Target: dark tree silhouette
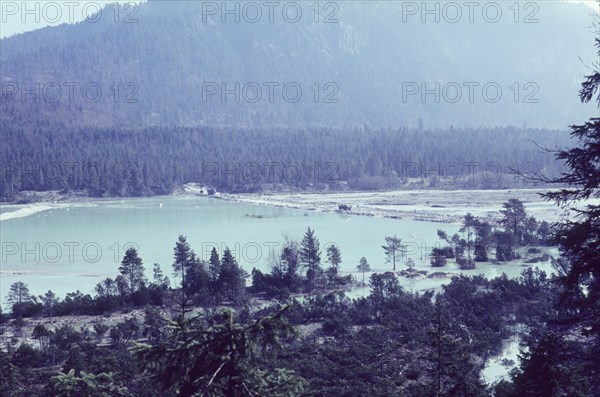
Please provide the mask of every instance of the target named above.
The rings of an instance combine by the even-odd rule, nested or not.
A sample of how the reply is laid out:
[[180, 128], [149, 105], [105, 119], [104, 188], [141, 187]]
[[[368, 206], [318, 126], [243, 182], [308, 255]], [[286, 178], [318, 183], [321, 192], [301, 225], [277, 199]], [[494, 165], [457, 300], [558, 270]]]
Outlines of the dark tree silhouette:
[[313, 230], [309, 227], [306, 232], [300, 245], [299, 255], [301, 262], [307, 269], [306, 275], [307, 277], [309, 289], [312, 290], [315, 286], [316, 279], [320, 277], [321, 271], [321, 259], [320, 244], [318, 239], [315, 235]]
[[[600, 373], [598, 363], [600, 352], [600, 206], [583, 200], [600, 198], [600, 117], [593, 117], [583, 124], [572, 126], [572, 136], [580, 143], [576, 147], [558, 152], [557, 159], [565, 162], [569, 170], [560, 177], [549, 181], [567, 186], [555, 191], [544, 194], [545, 198], [573, 211], [576, 215], [556, 227], [554, 239], [559, 245], [562, 258], [557, 263], [561, 271], [561, 298], [558, 302], [558, 317], [550, 322], [551, 329], [542, 336], [535, 350], [523, 360], [521, 371], [515, 379], [515, 395], [594, 395], [600, 386]], [[592, 73], [584, 81], [580, 94], [582, 102], [590, 102], [596, 95], [596, 101], [600, 109], [600, 63], [596, 62]], [[573, 352], [577, 347], [577, 354], [567, 355], [563, 353], [566, 343], [574, 345], [565, 350]], [[600, 38], [596, 38], [595, 43], [600, 56]], [[536, 390], [537, 394], [532, 394], [529, 390]], [[543, 370], [543, 377], [538, 373]], [[554, 374], [562, 374], [561, 378]]]
[[[570, 207], [578, 216], [560, 225], [556, 235], [563, 256], [568, 262], [567, 273], [563, 280], [566, 286], [565, 297], [576, 304], [582, 312], [578, 318], [586, 325], [595, 325], [592, 329], [600, 339], [600, 290], [600, 205], [587, 203], [583, 208], [575, 209], [573, 205], [583, 200], [600, 197], [600, 117], [593, 117], [583, 124], [572, 126], [572, 137], [579, 141], [579, 146], [558, 153], [557, 159], [564, 160], [570, 169], [554, 182], [569, 186], [554, 192], [545, 193], [545, 197], [561, 205]], [[581, 102], [590, 102], [596, 94], [596, 101], [600, 109], [600, 63], [596, 63], [594, 72], [586, 78], [580, 91]], [[596, 46], [600, 56], [600, 39], [596, 38]], [[584, 294], [580, 293], [583, 289], [588, 291]]]

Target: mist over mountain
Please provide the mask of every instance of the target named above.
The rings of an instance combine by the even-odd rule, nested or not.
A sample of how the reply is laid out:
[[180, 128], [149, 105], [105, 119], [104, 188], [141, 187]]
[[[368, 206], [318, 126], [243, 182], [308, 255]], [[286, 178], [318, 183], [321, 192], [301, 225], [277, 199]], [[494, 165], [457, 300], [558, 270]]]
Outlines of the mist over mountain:
[[139, 127], [156, 126], [316, 127], [370, 126], [375, 127], [450, 127], [473, 128], [511, 125], [561, 129], [592, 114], [593, 108], [580, 105], [577, 94], [582, 77], [593, 60], [590, 9], [582, 5], [552, 2], [530, 3], [502, 3], [500, 11], [481, 5], [471, 10], [458, 2], [459, 8], [450, 10], [441, 3], [431, 3], [432, 14], [422, 9], [424, 2], [365, 2], [278, 3], [270, 9], [261, 3], [231, 2], [227, 13], [221, 2], [151, 1], [135, 7], [105, 8], [97, 21], [41, 29], [1, 40], [2, 119], [19, 124], [60, 123], [77, 126]]

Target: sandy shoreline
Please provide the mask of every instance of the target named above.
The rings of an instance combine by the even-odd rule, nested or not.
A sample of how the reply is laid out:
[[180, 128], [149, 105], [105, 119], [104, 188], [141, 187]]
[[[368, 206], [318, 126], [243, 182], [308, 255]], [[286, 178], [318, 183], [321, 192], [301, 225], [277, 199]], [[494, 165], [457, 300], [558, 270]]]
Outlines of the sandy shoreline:
[[[510, 190], [422, 190], [375, 192], [352, 192], [315, 194], [311, 193], [291, 194], [250, 194], [222, 195], [222, 199], [259, 205], [291, 208], [308, 211], [337, 212], [359, 215], [444, 223], [459, 223], [467, 212], [493, 222], [500, 220], [502, 204], [512, 198], [517, 198], [523, 201], [529, 214], [541, 220], [558, 221], [564, 211], [552, 203], [545, 202], [540, 195], [548, 189], [534, 189], [520, 190], [512, 189]], [[351, 211], [339, 211], [339, 205], [352, 206]]]
[[[310, 211], [347, 213], [347, 214], [444, 223], [459, 223], [467, 212], [492, 222], [499, 220], [502, 204], [512, 198], [517, 198], [523, 201], [529, 214], [541, 220], [558, 221], [564, 213], [562, 209], [551, 203], [545, 202], [540, 195], [549, 189], [508, 189], [506, 190], [406, 190], [363, 192], [327, 192], [319, 193], [309, 192], [233, 194], [217, 193], [211, 196], [224, 200], [263, 206], [280, 207]], [[0, 203], [4, 209], [0, 215], [2, 221], [31, 215], [49, 209], [76, 204], [117, 201], [141, 198], [99, 198], [87, 196], [82, 191], [62, 196], [58, 191], [32, 193], [36, 201], [30, 204]], [[170, 196], [208, 196], [206, 188], [195, 184], [186, 184]], [[339, 205], [351, 206], [351, 211], [339, 211]], [[8, 206], [15, 211], [6, 211]]]

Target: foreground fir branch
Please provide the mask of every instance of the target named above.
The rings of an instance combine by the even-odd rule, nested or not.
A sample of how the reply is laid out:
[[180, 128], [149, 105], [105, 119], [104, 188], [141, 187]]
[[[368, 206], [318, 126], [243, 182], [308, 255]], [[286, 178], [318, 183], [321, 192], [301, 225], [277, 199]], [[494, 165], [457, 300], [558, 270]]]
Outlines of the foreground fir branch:
[[274, 314], [265, 316], [250, 325], [243, 325], [234, 321], [234, 315], [231, 310], [223, 311], [223, 321], [212, 325], [206, 324], [198, 317], [190, 319], [181, 318], [177, 321], [171, 321], [169, 325], [171, 335], [166, 341], [155, 345], [135, 344], [131, 351], [143, 364], [143, 370], [155, 377], [164, 387], [182, 397], [203, 396], [300, 396], [306, 387], [306, 381], [289, 370], [277, 368], [271, 370], [257, 368], [257, 355], [259, 351], [263, 353], [278, 347], [281, 339], [290, 338], [295, 333], [283, 315], [290, 308], [287, 304]]

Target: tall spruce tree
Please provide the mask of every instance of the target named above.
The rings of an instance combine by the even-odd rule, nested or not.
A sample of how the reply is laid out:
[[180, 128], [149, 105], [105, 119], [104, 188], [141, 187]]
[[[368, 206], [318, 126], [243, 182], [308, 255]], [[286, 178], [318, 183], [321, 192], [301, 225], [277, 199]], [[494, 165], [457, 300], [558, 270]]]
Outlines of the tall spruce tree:
[[321, 259], [320, 244], [318, 239], [315, 235], [313, 230], [309, 227], [306, 232], [301, 242], [299, 254], [301, 262], [307, 269], [306, 275], [308, 284], [309, 291], [315, 288], [315, 281], [319, 278], [322, 271], [321, 266]]
[[230, 249], [226, 248], [221, 259], [221, 267], [218, 282], [224, 298], [236, 305], [242, 301], [245, 295], [245, 287], [247, 274], [238, 264]]
[[181, 285], [183, 289], [185, 286], [185, 281], [186, 275], [192, 263], [192, 251], [188, 242], [185, 236], [180, 235], [176, 244], [174, 248], [174, 256], [173, 269], [175, 276], [181, 278]]
[[[580, 362], [589, 381], [591, 390], [600, 390], [600, 367], [598, 359], [600, 355], [600, 205], [585, 200], [600, 198], [600, 117], [592, 117], [585, 123], [572, 126], [571, 136], [580, 143], [572, 149], [560, 151], [556, 157], [567, 164], [569, 170], [560, 177], [551, 181], [568, 186], [557, 191], [546, 193], [546, 198], [571, 208], [577, 216], [559, 225], [556, 235], [562, 257], [566, 266], [566, 274], [562, 279], [563, 292], [560, 308], [568, 327], [568, 332], [587, 344]], [[595, 97], [597, 108], [600, 109], [600, 62], [596, 62], [591, 73], [585, 79], [579, 93], [581, 101], [585, 103], [592, 101]], [[595, 38], [595, 45], [600, 57], [600, 38]], [[582, 205], [574, 209], [577, 203]], [[598, 24], [595, 29], [600, 29]]]
[[[514, 376], [514, 396], [530, 395], [535, 396], [595, 396], [600, 388], [600, 369], [598, 358], [600, 354], [600, 205], [585, 200], [600, 198], [600, 117], [592, 117], [586, 123], [572, 126], [571, 136], [579, 142], [578, 146], [558, 152], [557, 159], [566, 163], [569, 169], [558, 178], [544, 180], [565, 186], [556, 191], [545, 193], [545, 198], [571, 210], [575, 215], [557, 226], [553, 238], [559, 245], [561, 257], [556, 263], [560, 274], [560, 298], [557, 303], [557, 317], [550, 321], [547, 328], [523, 357], [520, 370]], [[600, 62], [595, 62], [593, 72], [586, 77], [579, 94], [582, 102], [587, 103], [596, 98], [597, 106], [600, 110]], [[600, 56], [600, 38], [596, 38], [595, 43]]]

